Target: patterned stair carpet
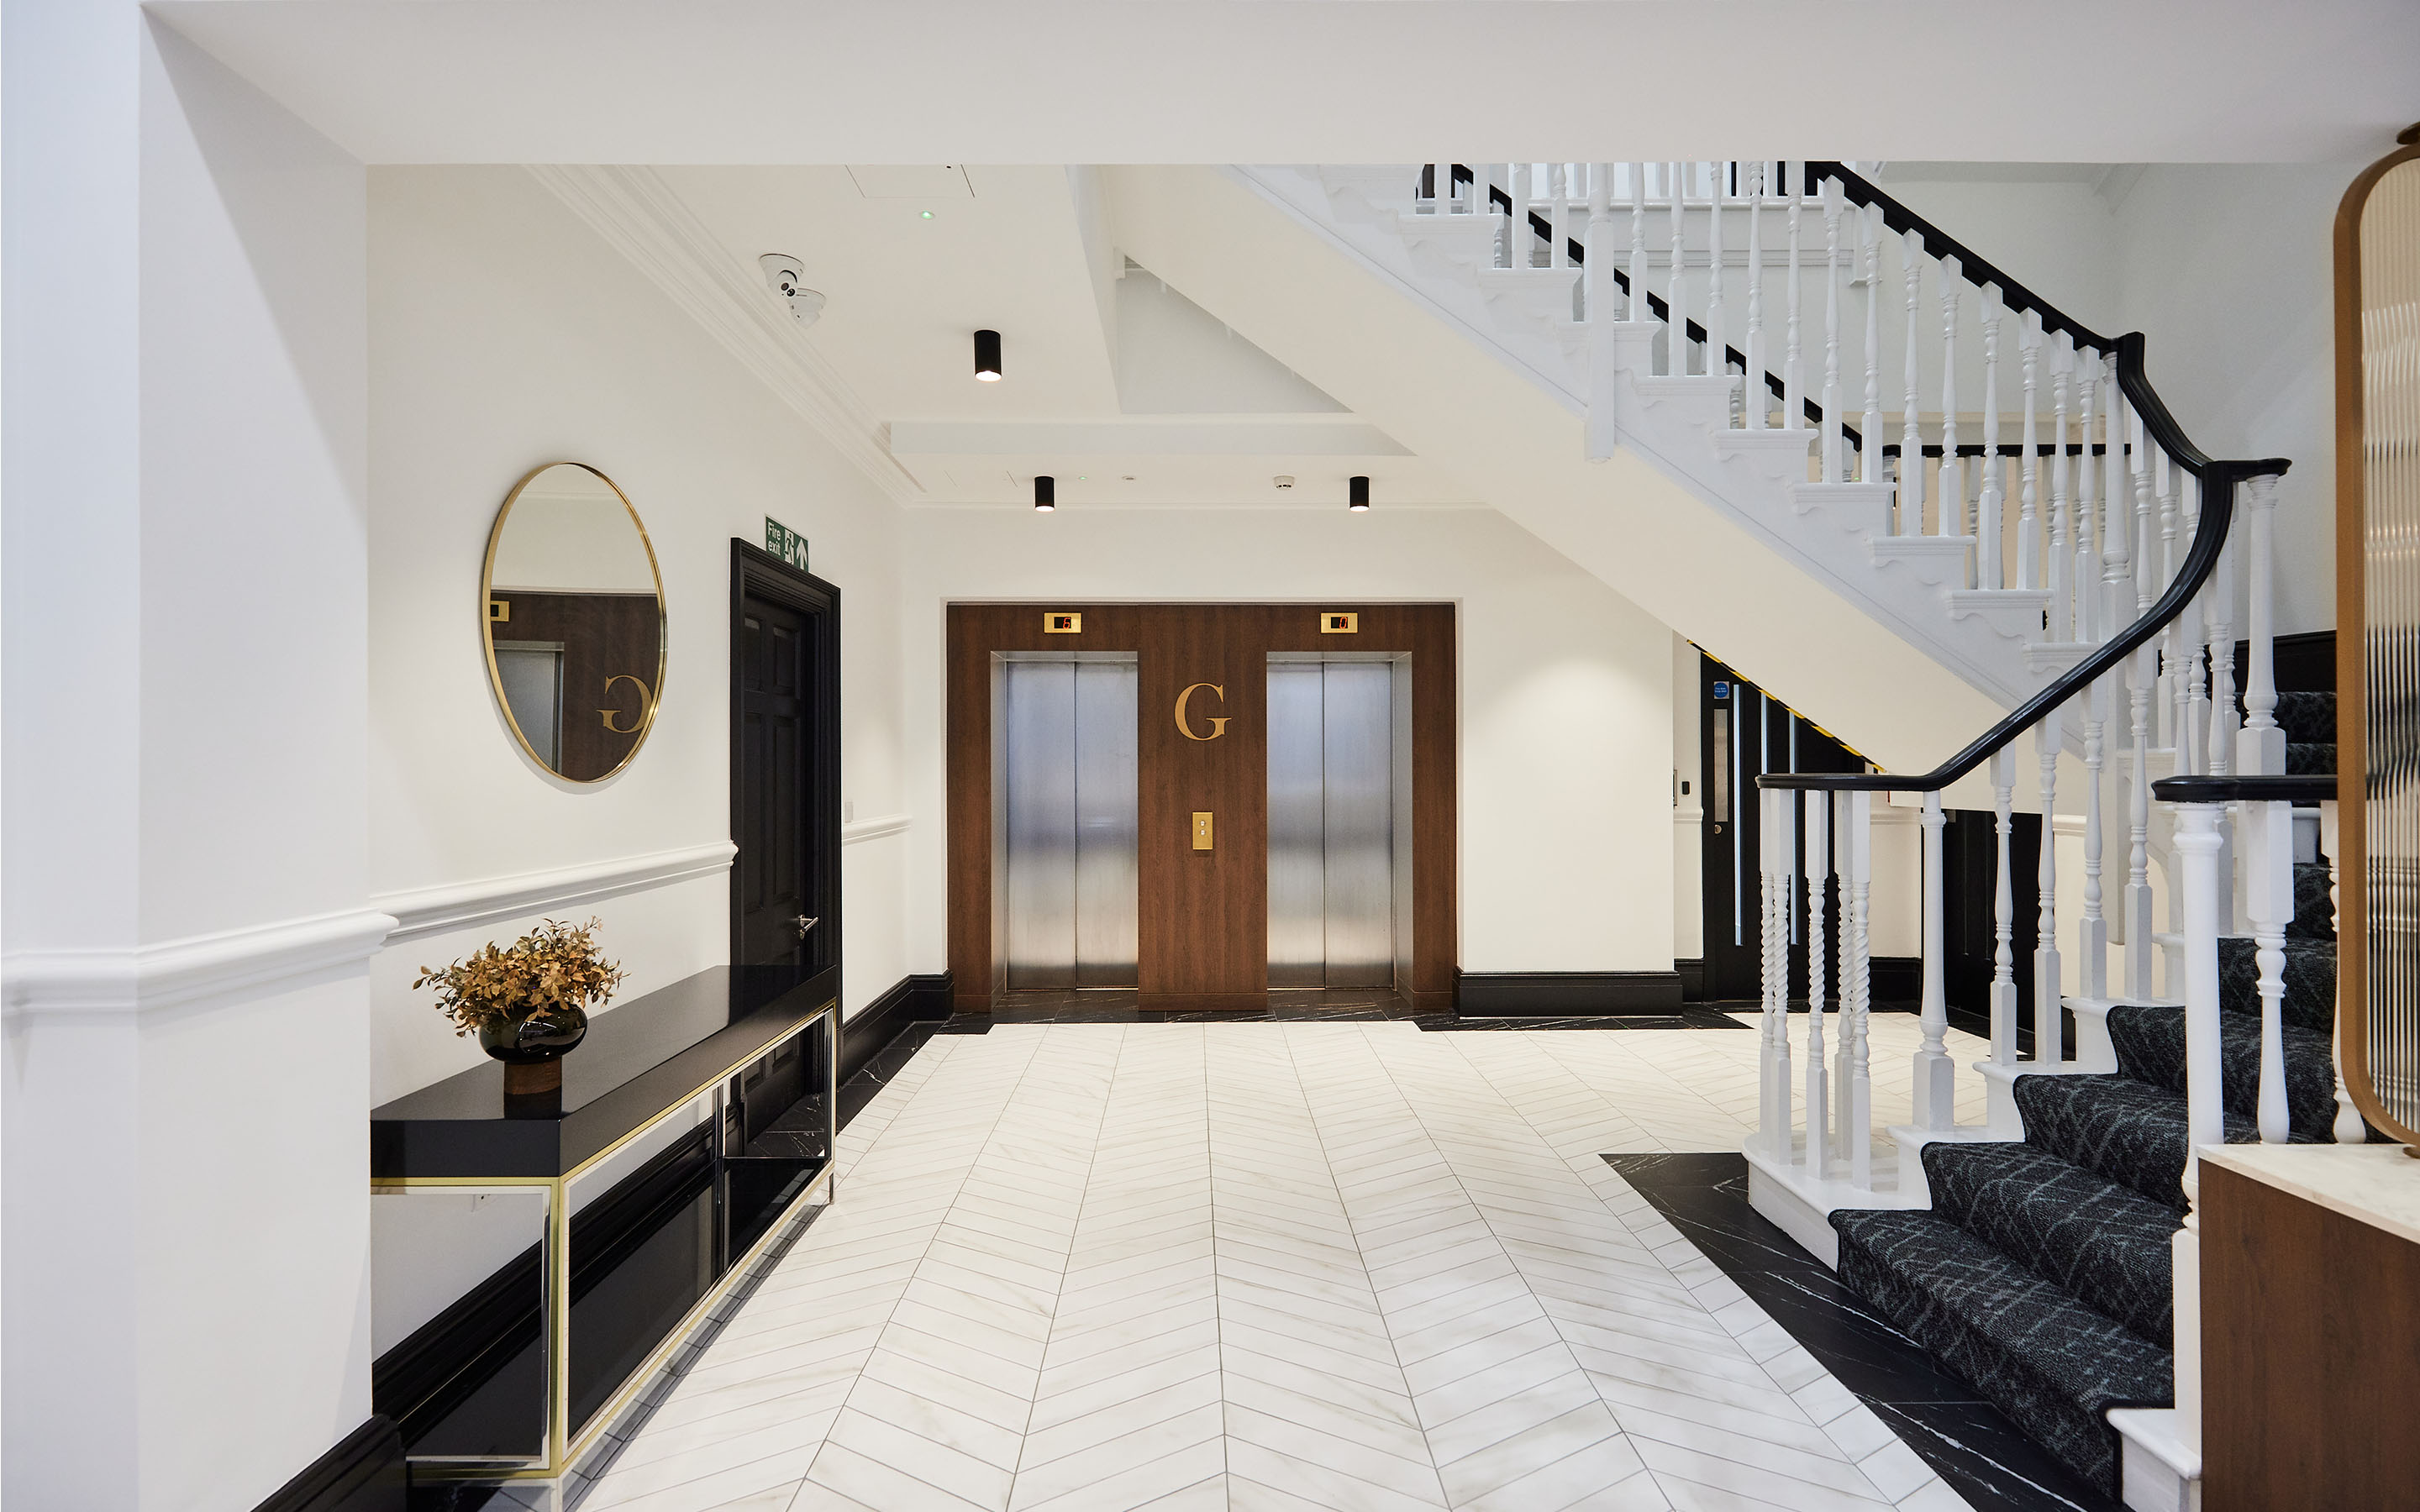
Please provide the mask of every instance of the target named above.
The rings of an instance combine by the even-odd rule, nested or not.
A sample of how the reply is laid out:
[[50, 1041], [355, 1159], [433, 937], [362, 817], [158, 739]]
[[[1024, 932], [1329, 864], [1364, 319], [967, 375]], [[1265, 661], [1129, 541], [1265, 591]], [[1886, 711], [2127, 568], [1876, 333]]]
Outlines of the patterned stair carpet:
[[[2064, 1462], [2114, 1495], [2118, 1490], [2119, 1443], [2104, 1414], [2115, 1406], [2173, 1406], [2171, 1236], [2181, 1226], [2186, 1149], [2183, 1010], [2166, 1005], [2119, 1005], [2106, 1015], [2120, 1069], [2113, 1075], [2024, 1075], [2014, 1086], [2026, 1134], [2022, 1143], [1931, 1143], [1920, 1154], [1935, 1205], [1931, 1211], [1836, 1211], [1840, 1279], [1956, 1371]], [[2331, 1046], [2336, 957], [2325, 865], [2296, 867], [2296, 919], [2288, 932], [2282, 1020], [2291, 1139], [2326, 1142], [2335, 1112]], [[2260, 1011], [2252, 940], [2221, 940], [2225, 1128], [2228, 1143], [2256, 1142]], [[2289, 770], [2333, 770], [2333, 694], [2286, 694], [2278, 714], [2289, 735]]]

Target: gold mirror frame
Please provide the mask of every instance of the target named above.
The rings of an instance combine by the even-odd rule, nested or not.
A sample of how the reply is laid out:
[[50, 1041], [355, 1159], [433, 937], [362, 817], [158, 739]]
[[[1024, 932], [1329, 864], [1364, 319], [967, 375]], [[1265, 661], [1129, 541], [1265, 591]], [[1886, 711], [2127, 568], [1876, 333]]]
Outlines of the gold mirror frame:
[[2337, 1039], [2343, 1081], [2352, 1104], [2373, 1126], [2407, 1147], [2420, 1147], [2420, 1133], [2389, 1113], [2376, 1088], [2371, 1062], [2369, 928], [2369, 746], [2366, 574], [2370, 560], [2366, 370], [2363, 334], [2361, 224], [2374, 189], [2395, 169], [2420, 158], [2420, 125], [2398, 133], [2399, 147], [2357, 176], [2341, 200], [2335, 228], [2337, 631], [2336, 650], [2338, 785], [2337, 886]]
[[[612, 478], [592, 464], [559, 459], [541, 464], [523, 475], [509, 490], [491, 525], [482, 569], [478, 609], [481, 625], [483, 654], [493, 697], [517, 744], [532, 764], [558, 780], [588, 786], [610, 779], [627, 767], [646, 743], [661, 703], [669, 649], [668, 618], [660, 568], [647, 531], [634, 504]], [[576, 467], [600, 480], [622, 503], [645, 552], [654, 584], [656, 603], [658, 660], [652, 687], [630, 749], [610, 770], [589, 778], [572, 778], [553, 769], [536, 750], [514, 715], [495, 656], [496, 624], [490, 611], [497, 550], [514, 505], [532, 483], [554, 468]]]

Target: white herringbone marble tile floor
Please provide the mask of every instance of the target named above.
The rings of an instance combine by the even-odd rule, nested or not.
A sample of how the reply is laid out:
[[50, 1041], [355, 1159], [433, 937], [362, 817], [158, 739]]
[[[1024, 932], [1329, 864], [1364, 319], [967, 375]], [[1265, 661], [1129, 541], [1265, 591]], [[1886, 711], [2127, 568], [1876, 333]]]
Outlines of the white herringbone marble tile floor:
[[[580, 1512], [1043, 1512], [1467, 1508], [1486, 1512], [1598, 1508], [1949, 1509], [1965, 1504], [1598, 1157], [1606, 1150], [1737, 1149], [1756, 1103], [1755, 1034], [1712, 1031], [1424, 1033], [1404, 1023], [1261, 1023], [1223, 1025], [1049, 1025], [934, 1038], [845, 1131], [837, 1198], [613, 1459]], [[1875, 1066], [1905, 1061], [1915, 1026], [1877, 1015]]]

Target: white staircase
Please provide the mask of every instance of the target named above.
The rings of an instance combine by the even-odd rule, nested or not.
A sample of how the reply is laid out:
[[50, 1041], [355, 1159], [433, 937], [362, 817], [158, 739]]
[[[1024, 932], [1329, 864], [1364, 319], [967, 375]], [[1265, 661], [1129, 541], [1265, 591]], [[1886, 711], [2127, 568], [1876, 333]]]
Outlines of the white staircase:
[[[2005, 709], [2071, 663], [2080, 648], [2054, 642], [2044, 625], [2053, 595], [1993, 570], [1978, 584], [1978, 469], [1969, 458], [1959, 509], [1901, 531], [1899, 488], [1807, 417], [1806, 406], [1775, 402], [1755, 374], [1707, 371], [1702, 356], [1674, 367], [1668, 320], [1616, 293], [1600, 259], [1636, 267], [1648, 288], [1669, 287], [1676, 248], [1691, 313], [1712, 324], [1727, 313], [1760, 371], [1783, 378], [1792, 352], [1831, 389], [1907, 386], [1892, 349], [1859, 352], [1857, 331], [1879, 328], [1885, 260], [1904, 255], [1871, 218], [1844, 214], [1837, 201], [1739, 193], [1733, 181], [1717, 201], [1712, 165], [1685, 164], [1681, 206], [1644, 200], [1635, 210], [1611, 193], [1594, 216], [1582, 191], [1524, 203], [1559, 228], [1553, 240], [1529, 231], [1516, 259], [1505, 248], [1515, 219], [1499, 206], [1470, 214], [1471, 184], [1443, 200], [1420, 197], [1424, 165], [1249, 167], [1237, 171], [1254, 189], [1365, 258], [1590, 424], [1590, 452], [1603, 458], [1615, 444], [1632, 451]], [[1593, 250], [1604, 324], [1590, 320], [1589, 272], [1568, 257], [1574, 240]], [[1918, 390], [1924, 440], [1938, 443], [1942, 397]], [[1618, 187], [1640, 165], [1574, 165], [1574, 180], [1611, 168]], [[1953, 321], [1977, 316], [1981, 301], [1971, 291], [1952, 305]], [[1745, 265], [1749, 216], [1757, 218], [1759, 267]], [[1749, 412], [1746, 393], [1768, 398], [1774, 413]], [[1728, 241], [1721, 279], [1709, 277], [1712, 257]], [[1654, 185], [1659, 163], [1637, 177]]]

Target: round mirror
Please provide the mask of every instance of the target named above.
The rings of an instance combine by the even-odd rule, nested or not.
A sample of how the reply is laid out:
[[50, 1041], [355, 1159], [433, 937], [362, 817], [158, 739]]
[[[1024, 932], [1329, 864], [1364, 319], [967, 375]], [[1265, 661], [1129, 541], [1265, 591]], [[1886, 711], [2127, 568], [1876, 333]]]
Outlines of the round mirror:
[[652, 547], [635, 509], [610, 478], [584, 464], [559, 463], [538, 468], [512, 488], [499, 512], [489, 542], [482, 594], [489, 676], [507, 722], [527, 753], [552, 773], [578, 783], [600, 780], [628, 764], [650, 730], [661, 688], [666, 640], [661, 581]]

